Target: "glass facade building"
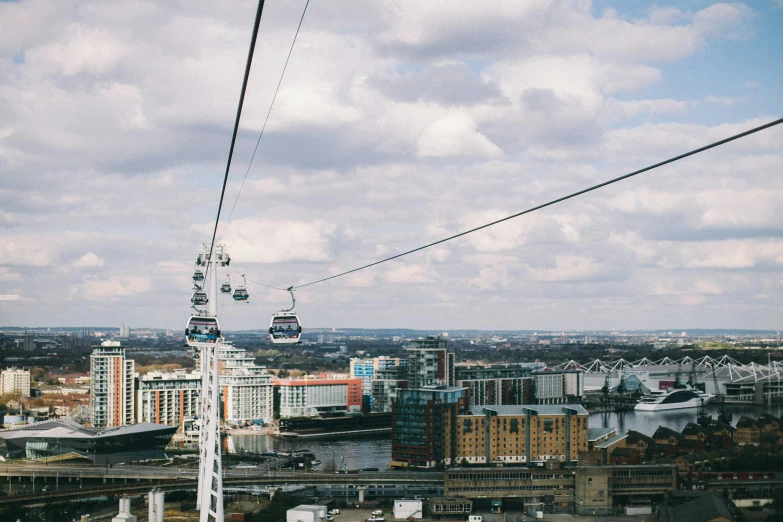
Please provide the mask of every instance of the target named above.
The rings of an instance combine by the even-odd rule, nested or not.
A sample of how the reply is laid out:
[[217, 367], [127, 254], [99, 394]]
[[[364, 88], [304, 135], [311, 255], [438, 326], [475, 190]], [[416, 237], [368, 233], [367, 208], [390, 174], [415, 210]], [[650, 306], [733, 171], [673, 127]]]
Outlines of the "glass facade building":
[[464, 411], [466, 406], [465, 389], [453, 387], [432, 385], [416, 389], [402, 389], [397, 391], [397, 398], [393, 401], [392, 418], [392, 459], [390, 465], [394, 467], [406, 467], [433, 468], [450, 464], [457, 456], [457, 416]]

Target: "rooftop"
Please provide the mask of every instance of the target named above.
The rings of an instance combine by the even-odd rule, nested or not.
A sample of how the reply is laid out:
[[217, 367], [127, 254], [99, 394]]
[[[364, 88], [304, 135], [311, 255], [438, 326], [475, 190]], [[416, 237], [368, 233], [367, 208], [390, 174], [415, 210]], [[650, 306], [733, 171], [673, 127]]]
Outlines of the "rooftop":
[[627, 434], [623, 434], [621, 435], [617, 435], [594, 445], [594, 448], [607, 448], [621, 441], [627, 437]]
[[616, 429], [611, 427], [596, 427], [592, 428], [588, 428], [588, 441], [594, 441], [600, 438], [607, 436], [611, 434], [616, 434]]
[[582, 415], [588, 415], [587, 410], [581, 405], [575, 404], [571, 405], [565, 404], [553, 404], [551, 405], [523, 405], [483, 406], [474, 406], [471, 410], [473, 415], [485, 415], [485, 410], [495, 411], [500, 416], [518, 416], [526, 414], [525, 410], [531, 410], [535, 412], [539, 415], [566, 415], [565, 409], [573, 410], [571, 414]]

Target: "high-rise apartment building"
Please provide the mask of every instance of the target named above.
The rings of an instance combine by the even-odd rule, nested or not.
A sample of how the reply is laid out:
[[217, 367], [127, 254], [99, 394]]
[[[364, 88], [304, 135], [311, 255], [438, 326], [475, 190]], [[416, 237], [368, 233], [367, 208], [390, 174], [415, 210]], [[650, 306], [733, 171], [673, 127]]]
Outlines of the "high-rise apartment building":
[[196, 417], [199, 413], [199, 400], [201, 388], [201, 373], [196, 371], [188, 373], [184, 370], [176, 370], [172, 372], [149, 372], [139, 378], [136, 402], [136, 422], [148, 422], [178, 427], [182, 427], [184, 420], [189, 417]]
[[121, 323], [119, 331], [119, 337], [122, 338], [129, 338], [130, 336], [130, 327], [124, 323]]
[[391, 412], [393, 401], [397, 396], [398, 390], [407, 388], [407, 367], [401, 366], [387, 368], [378, 370], [375, 374], [372, 381], [372, 412]]
[[254, 356], [250, 355], [243, 349], [235, 347], [229, 341], [219, 347], [219, 363], [220, 369], [219, 384], [222, 396], [223, 406], [223, 418], [227, 423], [240, 425], [259, 420], [271, 421], [274, 413], [274, 390], [271, 375], [266, 373], [265, 368], [255, 364]]
[[455, 374], [455, 357], [453, 353], [447, 352], [447, 341], [440, 337], [429, 337], [412, 341], [406, 348], [408, 356], [407, 371], [409, 389], [415, 389], [430, 385], [439, 385], [452, 386], [456, 383]]
[[467, 389], [468, 401], [470, 405], [510, 405], [531, 404], [535, 403], [535, 382], [531, 372], [544, 368], [544, 363], [510, 363], [485, 366], [478, 365], [462, 366], [456, 366], [456, 385]]
[[456, 460], [457, 455], [458, 415], [466, 410], [465, 390], [461, 388], [431, 385], [416, 389], [400, 389], [393, 403], [392, 424], [392, 456], [390, 467], [409, 467], [432, 468], [445, 465]]
[[0, 389], [2, 394], [10, 394], [19, 395], [23, 397], [30, 397], [30, 384], [31, 382], [29, 370], [20, 369], [11, 367], [4, 370], [0, 373]]
[[91, 378], [90, 393], [90, 403], [93, 426], [107, 428], [127, 425], [134, 423], [134, 378], [135, 362], [125, 358], [125, 349], [120, 346], [118, 342], [105, 341], [101, 346], [94, 348], [90, 358], [90, 374]]

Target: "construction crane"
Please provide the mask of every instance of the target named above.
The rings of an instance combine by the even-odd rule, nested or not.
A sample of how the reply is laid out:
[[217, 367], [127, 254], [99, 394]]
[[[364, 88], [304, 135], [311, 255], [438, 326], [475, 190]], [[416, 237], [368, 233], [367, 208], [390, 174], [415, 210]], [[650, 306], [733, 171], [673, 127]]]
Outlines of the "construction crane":
[[715, 365], [712, 363], [712, 370], [716, 399], [718, 406], [718, 421], [727, 424], [731, 424], [732, 420], [732, 414], [726, 409], [725, 397], [723, 393], [721, 392], [717, 378]]

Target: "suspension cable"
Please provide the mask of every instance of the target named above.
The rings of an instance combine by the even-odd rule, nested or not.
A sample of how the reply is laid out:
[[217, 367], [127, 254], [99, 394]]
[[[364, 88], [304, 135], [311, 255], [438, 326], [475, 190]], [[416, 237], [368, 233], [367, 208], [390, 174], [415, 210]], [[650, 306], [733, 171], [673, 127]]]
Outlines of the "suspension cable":
[[635, 176], [643, 173], [705, 151], [783, 123], [783, 118], [776, 120], [704, 146], [629, 173], [555, 199], [508, 216], [421, 246], [362, 266], [304, 284], [292, 286], [291, 289], [298, 289], [341, 277], [396, 259], [406, 256], [481, 230], [581, 195]]
[[[264, 0], [259, 0], [250, 44], [246, 64], [242, 86], [235, 119], [230, 147], [225, 172], [215, 223], [209, 253], [211, 259], [216, 238], [218, 225], [226, 188], [237, 135], [251, 67], [259, 29], [264, 4]], [[205, 281], [209, 270], [211, 263], [207, 263], [205, 274]]]
[[222, 237], [230, 222], [248, 176], [249, 172], [257, 153], [262, 138], [269, 119], [279, 91], [300, 30], [309, 4], [309, 0], [307, 0], [286, 59], [276, 88], [265, 119], [256, 144], [239, 189], [225, 224], [218, 237]]

